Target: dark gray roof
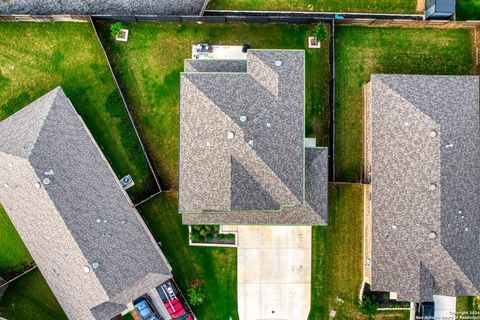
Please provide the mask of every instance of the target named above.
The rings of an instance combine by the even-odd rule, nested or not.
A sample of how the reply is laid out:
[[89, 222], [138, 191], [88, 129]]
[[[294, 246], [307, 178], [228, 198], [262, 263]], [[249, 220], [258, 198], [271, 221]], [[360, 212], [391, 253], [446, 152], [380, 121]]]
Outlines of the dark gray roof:
[[432, 294], [451, 296], [468, 295], [478, 295], [480, 287], [480, 245], [479, 241], [480, 225], [480, 175], [479, 78], [470, 76], [371, 75], [371, 117], [372, 165], [371, 169], [372, 207], [372, 290], [397, 292], [399, 299], [411, 301], [432, 301]]
[[[181, 74], [180, 122], [180, 178], [179, 211], [186, 214], [200, 214], [199, 221], [213, 213], [215, 217], [230, 217], [223, 223], [233, 223], [236, 211], [260, 211], [281, 210], [285, 207], [296, 207], [299, 222], [302, 214], [308, 215], [304, 199], [305, 180], [304, 121], [304, 52], [299, 50], [249, 50], [247, 54], [247, 73], [237, 68], [238, 60], [210, 60], [208, 67], [201, 67], [208, 72], [185, 72]], [[258, 219], [254, 217], [256, 213], [248, 212], [240, 220], [247, 219], [246, 223], [263, 223], [265, 215]], [[327, 200], [326, 181], [324, 186], [314, 191], [326, 206]], [[320, 225], [326, 214], [322, 210], [314, 220]], [[190, 59], [186, 64], [187, 70], [192, 70], [194, 61]], [[229, 70], [224, 73], [211, 72], [215, 70]], [[228, 138], [229, 133], [233, 134], [232, 140]], [[215, 62], [219, 63], [218, 68], [214, 66]], [[271, 216], [280, 216], [271, 212]], [[276, 65], [280, 60], [282, 65]]]
[[[58, 87], [0, 123], [0, 200], [56, 297], [70, 319], [93, 319], [92, 311], [97, 319], [110, 319], [121, 308], [125, 309], [127, 303], [171, 276], [169, 266], [151, 235], [116, 178], [112, 170], [81, 119], [61, 89]], [[100, 267], [94, 268], [94, 262], [99, 262]], [[87, 265], [91, 271], [86, 273]]]
[[222, 72], [224, 73], [229, 72], [247, 72], [247, 60], [230, 60], [208, 59], [188, 59], [184, 61], [184, 72]]
[[90, 15], [94, 14], [101, 15], [195, 15], [199, 15], [205, 0], [144, 0], [140, 1], [128, 0], [61, 0], [10, 0], [6, 1], [0, 1], [0, 14], [33, 14], [38, 15], [61, 14], [69, 14]]

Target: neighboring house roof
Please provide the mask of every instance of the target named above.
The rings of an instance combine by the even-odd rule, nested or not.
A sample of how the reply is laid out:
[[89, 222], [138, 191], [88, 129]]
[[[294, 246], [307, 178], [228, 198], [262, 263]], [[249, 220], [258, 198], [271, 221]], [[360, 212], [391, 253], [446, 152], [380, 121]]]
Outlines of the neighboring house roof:
[[372, 258], [372, 290], [397, 292], [399, 300], [416, 301], [431, 301], [434, 294], [447, 296], [478, 295], [480, 290], [480, 245], [479, 241], [480, 227], [480, 168], [479, 77], [470, 76], [372, 75], [370, 84], [371, 116]]
[[125, 304], [171, 277], [170, 267], [92, 137], [61, 88], [56, 88], [0, 123], [0, 200], [39, 268], [68, 317], [72, 319], [109, 319], [127, 308]]
[[140, 1], [130, 0], [64, 0], [60, 1], [56, 0], [14, 0], [12, 1], [0, 1], [0, 14], [26, 14], [39, 15], [62, 14], [93, 15], [118, 15], [122, 16], [133, 15], [199, 15], [206, 0], [144, 0]]
[[[326, 148], [306, 153], [313, 164], [305, 167], [304, 126], [304, 50], [248, 50], [246, 61], [236, 60], [187, 60], [185, 64], [186, 72], [181, 74], [180, 118], [180, 170], [179, 211], [183, 213], [183, 223], [256, 223], [327, 224], [327, 176], [328, 156]], [[320, 182], [308, 183], [304, 178], [305, 174], [318, 176]], [[312, 206], [305, 202], [306, 195], [313, 202]], [[304, 187], [315, 187], [307, 192]]]

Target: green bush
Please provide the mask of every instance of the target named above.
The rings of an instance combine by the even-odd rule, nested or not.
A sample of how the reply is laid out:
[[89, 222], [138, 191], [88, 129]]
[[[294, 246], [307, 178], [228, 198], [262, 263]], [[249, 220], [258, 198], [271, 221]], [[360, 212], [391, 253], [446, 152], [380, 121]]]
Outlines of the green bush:
[[187, 294], [189, 299], [189, 303], [194, 306], [197, 306], [203, 303], [205, 299], [205, 295], [203, 291], [200, 286], [192, 286], [187, 290]]
[[192, 225], [193, 229], [197, 231], [201, 231], [203, 227], [200, 225], [193, 225], [193, 227]]
[[227, 233], [226, 238], [228, 241], [233, 241], [235, 238], [234, 234], [228, 234]]
[[226, 239], [226, 238], [224, 234], [218, 234], [217, 236], [217, 240], [218, 240], [222, 241]]
[[362, 300], [361, 304], [359, 308], [361, 313], [365, 315], [370, 319], [372, 319], [374, 315], [376, 315], [378, 312], [379, 303], [369, 296], [365, 296]]
[[329, 32], [326, 26], [322, 23], [318, 23], [315, 28], [314, 31], [314, 35], [316, 39], [320, 42], [324, 40], [328, 37], [329, 33]]
[[212, 241], [214, 239], [214, 235], [212, 233], [208, 233], [206, 236], [207, 241]]
[[208, 231], [204, 229], [203, 229], [199, 231], [199, 235], [203, 237], [207, 234]]
[[214, 233], [218, 233], [220, 230], [220, 226], [218, 225], [214, 225], [213, 228]]
[[123, 27], [122, 23], [120, 22], [116, 22], [110, 26], [110, 33], [113, 38], [115, 38], [119, 35], [120, 31]]
[[190, 239], [194, 242], [202, 242], [203, 240], [203, 236], [202, 238], [199, 234], [193, 233], [190, 235]]

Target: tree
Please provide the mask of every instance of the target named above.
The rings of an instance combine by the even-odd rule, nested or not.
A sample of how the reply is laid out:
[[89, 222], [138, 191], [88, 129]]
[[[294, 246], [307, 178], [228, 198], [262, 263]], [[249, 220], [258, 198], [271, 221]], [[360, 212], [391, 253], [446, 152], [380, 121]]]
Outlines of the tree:
[[187, 294], [189, 299], [189, 303], [194, 306], [197, 306], [203, 303], [205, 299], [205, 294], [202, 289], [201, 286], [192, 286], [187, 290]]
[[360, 307], [360, 312], [365, 315], [370, 319], [372, 319], [374, 315], [376, 315], [378, 312], [379, 303], [371, 297], [369, 296], [365, 296], [362, 300]]
[[328, 37], [329, 33], [329, 32], [326, 26], [322, 23], [318, 23], [315, 28], [314, 31], [314, 35], [317, 40], [318, 41], [320, 42], [324, 40]]
[[115, 38], [119, 35], [120, 31], [123, 27], [122, 23], [120, 22], [116, 22], [110, 26], [110, 33], [113, 38]]

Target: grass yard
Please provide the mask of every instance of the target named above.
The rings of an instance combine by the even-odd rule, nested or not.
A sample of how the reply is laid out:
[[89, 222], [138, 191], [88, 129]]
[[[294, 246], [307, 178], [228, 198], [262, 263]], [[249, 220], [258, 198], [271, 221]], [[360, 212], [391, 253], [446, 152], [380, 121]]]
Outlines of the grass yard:
[[236, 248], [191, 247], [188, 243], [188, 227], [181, 224], [181, 216], [178, 212], [178, 195], [174, 192], [161, 194], [141, 206], [140, 211], [146, 223], [156, 239], [162, 243], [161, 247], [172, 267], [175, 280], [185, 295], [192, 279], [200, 279], [206, 295], [205, 303], [197, 307], [192, 307], [195, 314], [199, 319], [219, 320], [232, 319], [238, 319], [236, 289], [237, 283]]
[[16, 274], [23, 271], [27, 267], [33, 264], [33, 261], [29, 253], [6, 213], [0, 204], [0, 277], [8, 278], [9, 275]]
[[128, 191], [134, 200], [140, 200], [157, 190], [135, 134], [108, 68], [107, 62], [90, 24], [86, 23], [33, 23], [1, 22], [0, 31], [0, 120], [4, 119], [47, 92], [58, 86], [62, 87], [85, 122], [119, 177], [130, 173], [137, 184]]
[[9, 285], [6, 292], [0, 302], [0, 316], [10, 320], [21, 320], [25, 319], [46, 320], [58, 320], [67, 319], [64, 313], [50, 289], [38, 269], [35, 269]]
[[[469, 315], [475, 317], [474, 311], [475, 312], [480, 312], [480, 297], [464, 296], [466, 297], [457, 297], [456, 312], [466, 312], [468, 313], [463, 315], [465, 316], [470, 312], [473, 312]], [[476, 313], [477, 317], [478, 319], [478, 313], [477, 315]]]
[[[207, 42], [211, 44], [240, 45], [247, 42], [253, 48], [304, 49], [307, 45], [307, 36], [312, 34], [313, 25], [262, 24], [253, 24], [233, 23], [229, 24], [163, 23], [143, 23], [125, 24], [130, 31], [128, 43], [113, 42], [109, 34], [109, 24], [99, 23], [98, 27], [103, 41], [123, 89], [127, 96], [137, 124], [151, 152], [154, 164], [166, 189], [176, 190], [178, 186], [179, 77], [183, 69], [184, 59], [191, 58], [191, 45], [201, 42]], [[320, 50], [306, 49], [306, 111], [307, 115], [306, 134], [317, 138], [317, 144], [324, 146], [328, 144], [328, 126], [329, 122], [328, 105], [329, 74], [328, 51], [328, 40], [325, 40]]]
[[371, 73], [404, 74], [425, 74], [464, 75], [473, 74], [472, 37], [472, 31], [465, 29], [414, 29], [390, 28], [348, 27], [337, 27], [335, 44], [336, 56], [336, 100], [335, 111], [336, 123], [335, 127], [336, 165], [336, 181], [360, 182], [362, 178], [363, 154], [363, 86], [369, 81]]
[[[338, 319], [367, 319], [358, 310], [358, 297], [362, 280], [363, 220], [363, 185], [339, 184], [329, 186], [329, 224], [325, 227], [313, 227], [312, 242], [312, 290], [310, 320], [328, 319], [330, 310], [335, 308]], [[407, 313], [395, 311], [396, 312], [382, 312], [374, 318], [376, 319], [408, 319]], [[343, 299], [344, 303], [339, 302], [337, 298]]]
[[480, 20], [480, 0], [457, 0], [456, 3], [456, 16], [457, 20]]
[[341, 1], [335, 0], [248, 0], [210, 0], [208, 7], [209, 10], [256, 10], [291, 11], [305, 11], [328, 12], [355, 12], [359, 13], [363, 12], [376, 13], [416, 13], [417, 2], [414, 0], [345, 0]]

